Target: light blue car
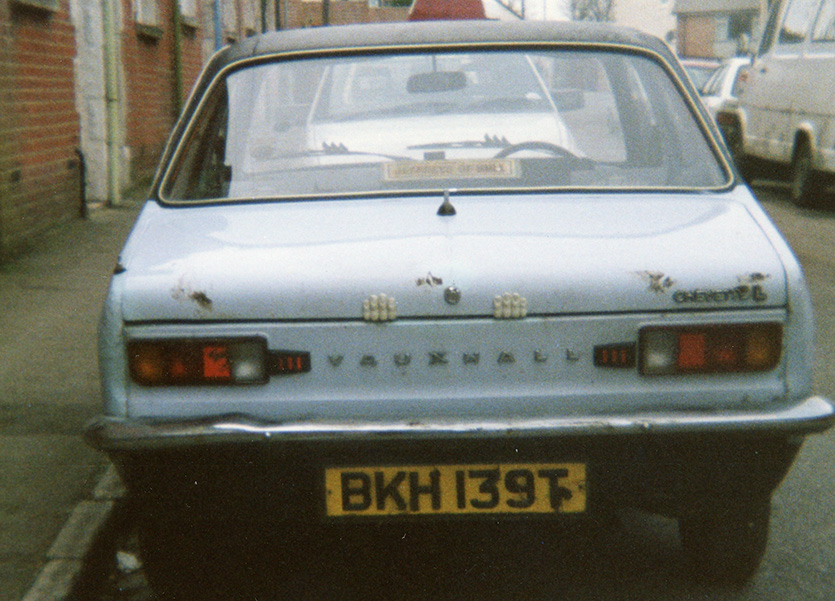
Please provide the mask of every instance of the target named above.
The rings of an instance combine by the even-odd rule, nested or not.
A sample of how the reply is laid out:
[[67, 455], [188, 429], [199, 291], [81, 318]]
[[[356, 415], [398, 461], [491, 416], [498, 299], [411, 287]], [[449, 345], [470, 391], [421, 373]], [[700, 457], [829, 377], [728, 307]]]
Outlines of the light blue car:
[[[119, 260], [103, 312], [99, 341], [105, 412], [87, 431], [89, 442], [113, 457], [135, 503], [148, 575], [161, 595], [227, 595], [216, 564], [183, 550], [205, 540], [247, 547], [265, 539], [295, 555], [308, 535], [359, 530], [368, 536], [403, 522], [440, 528], [455, 524], [540, 519], [558, 524], [629, 505], [679, 518], [684, 552], [697, 578], [740, 583], [755, 573], [766, 545], [771, 498], [807, 434], [827, 429], [834, 419], [831, 403], [812, 394], [813, 325], [810, 300], [797, 259], [732, 167], [723, 141], [679, 63], [662, 42], [623, 28], [565, 23], [435, 23], [300, 30], [254, 37], [221, 51], [208, 65], [170, 140], [151, 193]], [[272, 584], [251, 579], [242, 590], [270, 594]], [[251, 557], [243, 552], [224, 555], [224, 563]]]

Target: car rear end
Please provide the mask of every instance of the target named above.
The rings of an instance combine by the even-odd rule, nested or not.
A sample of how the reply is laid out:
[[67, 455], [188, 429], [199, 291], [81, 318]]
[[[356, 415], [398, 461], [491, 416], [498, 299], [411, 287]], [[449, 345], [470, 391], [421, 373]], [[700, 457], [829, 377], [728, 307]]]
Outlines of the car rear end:
[[[217, 60], [175, 134], [153, 192], [120, 258], [103, 313], [99, 343], [106, 414], [87, 430], [91, 443], [111, 454], [140, 508], [151, 561], [168, 577], [160, 549], [177, 541], [180, 524], [197, 522], [202, 533], [224, 524], [246, 524], [248, 534], [276, 537], [308, 526], [369, 529], [400, 523], [438, 524], [464, 518], [574, 520], [626, 504], [680, 518], [685, 547], [706, 573], [749, 578], [764, 550], [770, 496], [788, 469], [806, 434], [827, 428], [833, 418], [831, 404], [811, 393], [813, 315], [799, 263], [747, 189], [735, 181], [716, 130], [666, 47], [628, 32], [571, 25], [467, 26], [468, 44], [459, 40], [462, 25], [434, 26], [374, 29], [329, 32], [263, 38], [255, 55]], [[339, 73], [374, 72], [376, 95], [382, 72], [394, 73], [403, 56], [418, 57], [426, 72], [401, 78], [411, 101], [333, 116], [323, 109]], [[527, 72], [515, 98], [496, 75], [509, 56]], [[524, 118], [550, 124], [536, 130], [506, 127]], [[357, 78], [342, 81], [340, 91], [362, 89]], [[447, 58], [459, 75], [436, 75]]]

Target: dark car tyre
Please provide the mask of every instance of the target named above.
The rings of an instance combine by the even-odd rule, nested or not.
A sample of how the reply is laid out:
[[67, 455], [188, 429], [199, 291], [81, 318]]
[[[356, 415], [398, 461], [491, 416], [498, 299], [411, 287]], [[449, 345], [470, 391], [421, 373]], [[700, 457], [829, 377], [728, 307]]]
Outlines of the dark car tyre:
[[206, 580], [205, 567], [208, 563], [205, 558], [201, 558], [198, 545], [189, 541], [190, 533], [181, 530], [175, 526], [144, 519], [138, 530], [138, 540], [146, 577], [153, 591], [161, 601], [189, 601], [193, 599], [220, 599], [213, 589], [212, 583]]
[[744, 180], [749, 181], [754, 177], [754, 171], [751, 159], [745, 156], [743, 148], [741, 125], [736, 118], [730, 118], [719, 127], [732, 157], [735, 163], [737, 170]]
[[259, 585], [246, 571], [251, 562], [247, 546], [233, 545], [230, 537], [218, 536], [217, 531], [203, 526], [173, 520], [140, 518], [138, 541], [146, 577], [157, 598], [161, 601], [231, 601], [264, 597], [263, 591], [252, 587]]
[[804, 141], [798, 145], [791, 167], [790, 182], [791, 201], [799, 207], [809, 208], [816, 205], [821, 192], [821, 188], [819, 175], [813, 170], [811, 150], [808, 143]]
[[695, 511], [679, 518], [679, 528], [686, 561], [695, 580], [711, 584], [740, 585], [748, 581], [758, 569], [767, 545], [770, 513], [770, 499], [748, 501], [732, 506], [716, 506]]

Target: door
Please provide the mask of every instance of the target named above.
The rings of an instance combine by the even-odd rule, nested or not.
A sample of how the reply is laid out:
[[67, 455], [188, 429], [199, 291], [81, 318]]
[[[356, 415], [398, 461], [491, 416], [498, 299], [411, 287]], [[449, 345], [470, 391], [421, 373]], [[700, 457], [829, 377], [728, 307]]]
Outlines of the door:
[[820, 0], [789, 0], [781, 5], [776, 5], [769, 18], [760, 48], [756, 56], [740, 101], [747, 110], [745, 152], [761, 158], [788, 163], [791, 159], [794, 134], [791, 113], [798, 90], [798, 75], [809, 40], [809, 35], [818, 11]]

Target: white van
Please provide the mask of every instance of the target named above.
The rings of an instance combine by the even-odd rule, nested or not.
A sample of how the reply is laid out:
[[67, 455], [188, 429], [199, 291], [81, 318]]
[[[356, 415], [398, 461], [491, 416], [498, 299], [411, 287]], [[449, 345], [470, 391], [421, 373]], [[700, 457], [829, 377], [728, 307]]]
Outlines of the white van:
[[780, 0], [773, 5], [751, 67], [744, 76], [737, 103], [728, 105], [717, 117], [739, 166], [745, 172], [757, 161], [777, 163], [789, 168], [792, 198], [797, 204], [809, 206], [818, 202], [827, 179], [835, 174], [835, 0]]

